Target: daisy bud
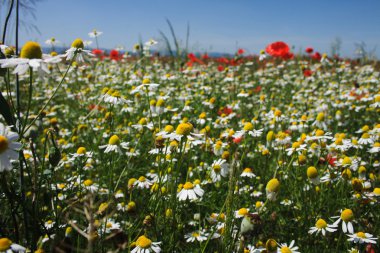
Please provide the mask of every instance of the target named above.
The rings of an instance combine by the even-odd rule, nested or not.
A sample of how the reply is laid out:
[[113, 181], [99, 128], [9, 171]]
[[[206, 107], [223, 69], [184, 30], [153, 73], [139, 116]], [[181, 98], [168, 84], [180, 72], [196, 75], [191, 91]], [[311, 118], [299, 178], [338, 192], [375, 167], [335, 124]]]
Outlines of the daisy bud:
[[268, 239], [265, 245], [265, 247], [268, 252], [269, 253], [276, 252], [277, 250], [277, 242], [273, 239]]

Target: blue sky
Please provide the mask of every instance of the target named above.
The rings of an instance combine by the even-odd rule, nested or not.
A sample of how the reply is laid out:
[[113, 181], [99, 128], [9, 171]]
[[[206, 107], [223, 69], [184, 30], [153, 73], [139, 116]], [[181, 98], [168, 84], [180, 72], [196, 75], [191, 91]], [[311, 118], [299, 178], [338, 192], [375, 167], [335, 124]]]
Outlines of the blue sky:
[[[342, 41], [342, 54], [346, 56], [353, 56], [355, 47], [354, 43], [364, 41], [369, 49], [380, 46], [380, 0], [322, 0], [318, 1], [298, 0], [196, 0], [106, 0], [45, 0], [37, 4], [35, 25], [39, 28], [41, 35], [22, 32], [20, 38], [22, 43], [28, 40], [35, 40], [42, 43], [50, 37], [55, 37], [66, 45], [76, 38], [90, 39], [87, 34], [95, 28], [105, 33], [99, 38], [100, 47], [111, 48], [122, 44], [128, 51], [139, 40], [140, 35], [144, 42], [151, 38], [160, 38], [159, 29], [170, 36], [169, 30], [165, 18], [171, 21], [178, 37], [185, 41], [187, 22], [190, 26], [190, 46], [195, 50], [206, 51], [233, 52], [238, 48], [243, 48], [252, 53], [257, 53], [271, 42], [281, 40], [296, 47], [295, 52], [310, 46], [321, 52], [330, 52], [331, 44], [335, 37], [339, 37]], [[380, 56], [380, 47], [376, 52]]]

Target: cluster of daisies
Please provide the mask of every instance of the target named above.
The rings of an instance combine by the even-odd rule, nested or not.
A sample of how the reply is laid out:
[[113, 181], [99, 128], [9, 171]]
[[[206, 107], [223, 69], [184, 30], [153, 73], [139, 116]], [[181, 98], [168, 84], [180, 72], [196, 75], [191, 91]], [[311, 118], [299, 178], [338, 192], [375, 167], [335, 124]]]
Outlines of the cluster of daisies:
[[[376, 250], [379, 233], [380, 169], [380, 74], [375, 67], [341, 59], [310, 59], [303, 57], [274, 60], [263, 52], [257, 57], [245, 56], [240, 51], [232, 59], [189, 56], [187, 64], [151, 55], [150, 48], [158, 42], [147, 41], [138, 55], [119, 52], [123, 57], [105, 58], [84, 48], [89, 44], [77, 38], [64, 54], [43, 54], [39, 44], [27, 41], [17, 58], [11, 47], [1, 46], [5, 58], [0, 60], [0, 66], [20, 76], [21, 82], [28, 82], [32, 71], [40, 73], [33, 80], [33, 99], [28, 122], [34, 123], [24, 132], [0, 122], [0, 171], [11, 178], [19, 173], [20, 160], [26, 169], [25, 200], [39, 219], [39, 252], [49, 252], [61, 238], [72, 247], [86, 248], [89, 241], [103, 250], [111, 248], [135, 253], [188, 251], [193, 252], [332, 252], [364, 252], [365, 248]], [[21, 252], [26, 249], [12, 242], [12, 233], [0, 239], [0, 252]], [[41, 112], [41, 105], [53, 95], [52, 102]], [[7, 99], [15, 101], [15, 94], [4, 90]], [[103, 33], [95, 30], [88, 35], [95, 39]], [[45, 42], [53, 47], [59, 42], [53, 38]], [[7, 194], [1, 192], [0, 199], [6, 203]], [[64, 79], [60, 89], [56, 89], [63, 75]], [[11, 215], [11, 209], [5, 209], [4, 215]], [[9, 183], [19, 184], [17, 177]]]

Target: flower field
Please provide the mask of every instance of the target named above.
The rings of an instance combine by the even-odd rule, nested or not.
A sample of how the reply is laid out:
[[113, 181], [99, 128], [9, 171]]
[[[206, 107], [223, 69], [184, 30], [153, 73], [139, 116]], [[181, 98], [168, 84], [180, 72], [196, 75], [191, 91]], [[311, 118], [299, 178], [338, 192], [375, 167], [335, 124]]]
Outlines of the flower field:
[[90, 50], [81, 39], [75, 39], [69, 49], [61, 54], [44, 52], [37, 42], [28, 42], [17, 50], [9, 46], [1, 45], [1, 64], [0, 173], [1, 179], [0, 252], [269, 252], [293, 253], [302, 252], [379, 252], [378, 239], [380, 232], [380, 116], [380, 81], [379, 64], [322, 55], [309, 47], [303, 55], [294, 55], [285, 42], [270, 43], [259, 55], [248, 55], [241, 49], [234, 56], [217, 58], [195, 54], [168, 57], [154, 54], [151, 49], [156, 42], [152, 40], [136, 46], [136, 53], [106, 52], [99, 49]]

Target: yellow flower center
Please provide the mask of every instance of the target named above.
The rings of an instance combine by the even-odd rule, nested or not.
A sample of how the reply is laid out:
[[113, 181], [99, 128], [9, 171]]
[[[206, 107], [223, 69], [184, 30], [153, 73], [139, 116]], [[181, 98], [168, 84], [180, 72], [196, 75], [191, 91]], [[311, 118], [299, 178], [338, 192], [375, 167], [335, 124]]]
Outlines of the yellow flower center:
[[219, 172], [221, 171], [221, 165], [217, 164], [213, 166], [213, 170], [218, 173]]
[[183, 186], [183, 188], [187, 190], [195, 188], [194, 187], [194, 185], [190, 182], [186, 182]]
[[183, 123], [179, 124], [176, 130], [176, 134], [181, 135], [186, 135], [190, 134], [191, 130], [193, 129], [193, 125], [191, 123], [187, 122], [188, 123]]
[[167, 125], [166, 127], [165, 125], [164, 131], [168, 133], [172, 133], [174, 131], [174, 127], [171, 125]]
[[163, 99], [159, 99], [156, 104], [157, 107], [163, 107], [165, 105], [165, 101]]
[[106, 227], [107, 228], [112, 228], [112, 223], [111, 222], [107, 222]]
[[246, 168], [242, 171], [245, 173], [252, 173], [252, 169], [250, 168]]
[[373, 191], [374, 194], [379, 195], [380, 195], [380, 188], [375, 188]]
[[375, 96], [375, 102], [380, 102], [380, 95], [376, 95], [378, 96]]
[[345, 157], [342, 162], [342, 165], [351, 165], [352, 161], [350, 158], [351, 157]]
[[0, 154], [4, 152], [8, 149], [8, 140], [5, 136], [1, 135], [0, 136]]
[[338, 138], [335, 140], [335, 144], [338, 145], [342, 145], [343, 143], [343, 139], [342, 138]]
[[252, 123], [249, 122], [245, 124], [243, 129], [246, 131], [252, 131], [254, 128]]
[[93, 183], [94, 182], [90, 179], [85, 180], [83, 183], [85, 186], [91, 186]]
[[313, 179], [317, 177], [318, 176], [318, 172], [316, 168], [312, 166], [307, 169], [307, 174], [308, 178]]
[[75, 39], [72, 43], [71, 47], [79, 49], [83, 49], [84, 48], [84, 44], [82, 39], [76, 38], [78, 39]]
[[199, 237], [201, 235], [199, 233], [195, 232], [193, 232], [192, 235], [194, 237]]
[[40, 46], [38, 43], [30, 41], [29, 41], [25, 43], [25, 44], [22, 48], [20, 54], [20, 58], [33, 59], [41, 59], [42, 57], [42, 51]]
[[204, 112], [202, 112], [199, 116], [200, 119], [205, 119], [206, 117], [206, 113]]
[[147, 123], [147, 119], [145, 118], [141, 118], [138, 123], [138, 124], [142, 125], [146, 125]]
[[119, 91], [115, 91], [110, 95], [114, 97], [120, 98], [120, 96], [121, 96]]
[[141, 176], [141, 178], [140, 176], [138, 180], [141, 182], [145, 182], [146, 180], [147, 179], [143, 176]]
[[12, 241], [7, 238], [0, 238], [0, 251], [2, 252], [8, 250], [12, 244]]
[[282, 112], [280, 110], [276, 110], [274, 113], [275, 116], [278, 117], [282, 115]]
[[120, 143], [120, 139], [119, 138], [117, 135], [114, 135], [110, 137], [109, 141], [109, 145], [118, 145]]
[[323, 136], [324, 135], [324, 131], [320, 129], [318, 129], [315, 133], [316, 136]]
[[278, 191], [280, 186], [280, 182], [275, 178], [272, 179], [268, 182], [266, 187], [267, 191], [272, 192], [276, 192]]
[[292, 148], [295, 149], [299, 148], [300, 146], [300, 142], [295, 142], [292, 144]]
[[149, 84], [150, 83], [150, 79], [146, 78], [142, 80], [144, 81], [141, 83], [145, 84]]
[[372, 146], [376, 147], [380, 147], [380, 143], [378, 142], [377, 142]]
[[346, 209], [342, 211], [341, 215], [341, 219], [346, 222], [353, 220], [354, 216], [352, 210], [350, 209]]
[[238, 215], [247, 215], [248, 213], [248, 209], [244, 208], [242, 208], [238, 210]]
[[282, 252], [280, 253], [291, 253], [293, 252], [289, 249], [291, 248], [284, 246], [286, 247], [282, 247], [280, 251]]
[[324, 113], [322, 112], [318, 113], [318, 114], [316, 118], [317, 121], [323, 121], [325, 117]]
[[370, 137], [371, 136], [367, 133], [363, 133], [361, 137], [361, 138], [365, 139], [369, 139]]
[[364, 232], [359, 232], [355, 234], [360, 238], [366, 238], [366, 236]]
[[144, 236], [141, 236], [137, 239], [136, 244], [139, 247], [145, 249], [149, 248], [152, 244], [152, 241], [143, 235]]
[[360, 129], [364, 132], [370, 131], [369, 130], [369, 126], [367, 125], [364, 126]]
[[76, 153], [79, 155], [83, 155], [87, 153], [85, 152], [87, 152], [85, 147], [80, 147], [78, 148]]
[[319, 229], [323, 229], [327, 227], [327, 224], [325, 220], [324, 219], [320, 219], [316, 222], [315, 226]]

